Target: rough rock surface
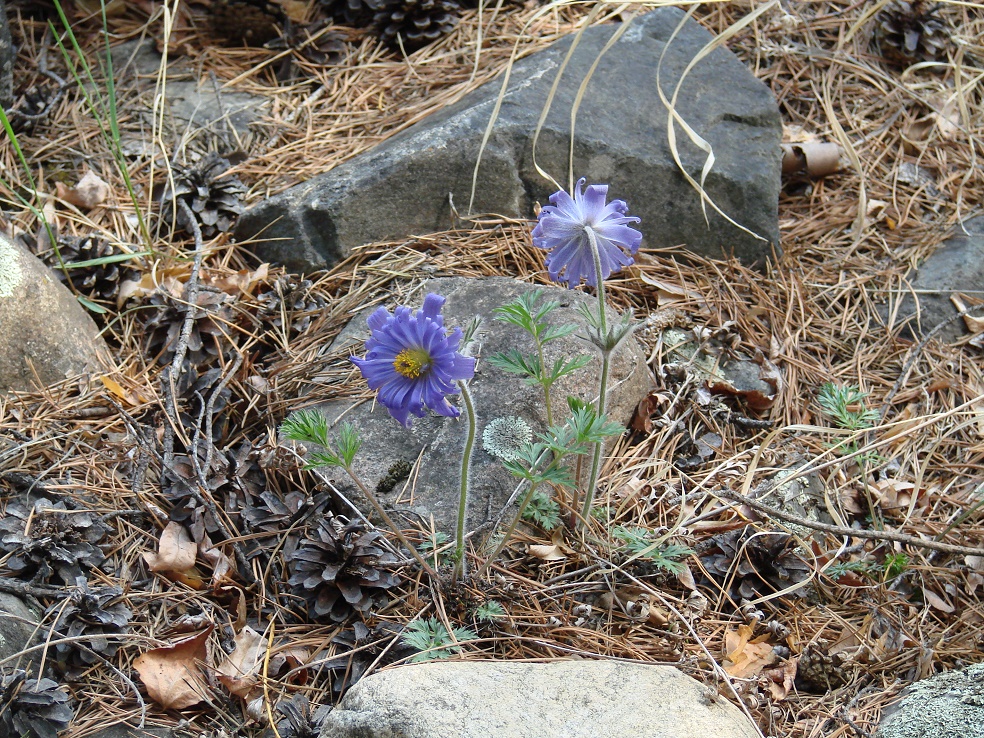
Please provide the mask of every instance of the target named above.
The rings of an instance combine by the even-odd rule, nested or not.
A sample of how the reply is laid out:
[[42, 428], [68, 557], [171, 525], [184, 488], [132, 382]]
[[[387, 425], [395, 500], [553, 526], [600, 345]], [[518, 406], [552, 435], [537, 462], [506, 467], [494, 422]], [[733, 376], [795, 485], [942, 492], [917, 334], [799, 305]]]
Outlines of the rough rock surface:
[[601, 736], [645, 736], [649, 738], [751, 738], [760, 734], [736, 707], [673, 667], [619, 662], [574, 660], [542, 664], [507, 662], [433, 662], [379, 672], [361, 680], [327, 717], [321, 728], [321, 738], [524, 738], [597, 738]]
[[875, 738], [984, 738], [984, 664], [977, 664], [960, 671], [945, 672], [918, 682], [903, 691], [901, 700], [886, 711], [881, 724], [875, 734]]
[[[323, 175], [252, 207], [239, 221], [237, 237], [265, 239], [252, 247], [264, 260], [279, 262], [298, 272], [319, 269], [343, 259], [351, 248], [369, 242], [448, 229], [452, 222], [449, 192], [459, 213], [467, 211], [478, 150], [502, 84], [500, 79], [491, 81], [452, 106]], [[662, 8], [640, 16], [605, 55], [590, 82], [576, 118], [573, 173], [593, 183], [610, 183], [612, 196], [627, 200], [631, 214], [641, 216], [646, 248], [685, 246], [712, 258], [731, 252], [748, 264], [768, 258], [771, 246], [731, 226], [708, 207], [710, 227], [705, 223], [698, 195], [676, 168], [667, 139], [667, 112], [656, 89], [657, 67], [666, 48], [659, 79], [669, 100], [685, 66], [712, 37], [691, 20], [669, 46], [665, 45], [684, 14], [676, 8]], [[732, 218], [769, 241], [777, 244], [781, 122], [774, 96], [728, 50], [718, 49], [695, 65], [680, 89], [677, 110], [713, 148], [716, 163], [705, 184], [710, 197]], [[544, 203], [556, 188], [537, 173], [531, 156], [533, 133], [553, 81], [573, 39], [566, 38], [516, 64], [494, 130], [482, 157], [473, 211], [531, 217], [535, 200]], [[561, 183], [566, 183], [571, 109], [582, 79], [618, 24], [587, 29], [567, 67], [537, 144], [537, 163]], [[698, 180], [706, 157], [676, 125], [677, 142], [684, 167]]]
[[0, 337], [0, 391], [26, 391], [62, 381], [71, 376], [99, 369], [101, 356], [108, 355], [108, 349], [95, 324], [68, 289], [60, 283], [50, 269], [23, 247], [0, 234]]
[[12, 72], [14, 55], [5, 4], [5, 0], [0, 0], [0, 105], [5, 111], [11, 105], [13, 97], [12, 82]]
[[[357, 426], [363, 442], [354, 467], [373, 489], [398, 461], [413, 464], [421, 457], [411, 504], [400, 503], [402, 482], [390, 493], [380, 495], [385, 504], [417, 511], [426, 522], [433, 513], [438, 529], [451, 533], [457, 513], [461, 457], [467, 426], [463, 419], [447, 419], [430, 413], [423, 419], [412, 418], [411, 429], [405, 429], [380, 405], [367, 402], [352, 408], [349, 402], [338, 402], [322, 407], [330, 421], [339, 417]], [[481, 433], [486, 424], [497, 417], [518, 416], [527, 421], [537, 433], [545, 428], [542, 389], [526, 385], [521, 378], [479, 361], [471, 389], [478, 419], [478, 438], [471, 466], [471, 498], [468, 515], [469, 529], [477, 527], [499, 512], [517, 483], [502, 467], [500, 461], [482, 449]], [[504, 277], [480, 279], [454, 278], [428, 280], [420, 288], [412, 305], [416, 308], [429, 291], [447, 297], [443, 312], [446, 327], [465, 326], [475, 314], [483, 317], [483, 333], [479, 356], [515, 348], [525, 352], [534, 350], [532, 340], [520, 329], [493, 319], [493, 309], [534, 288], [530, 285]], [[645, 397], [651, 385], [644, 355], [638, 343], [630, 339], [613, 355], [608, 403], [610, 419], [627, 425], [637, 404]], [[592, 401], [597, 393], [599, 358], [554, 386], [555, 424], [566, 418], [568, 394]], [[367, 311], [354, 317], [328, 350], [364, 355], [363, 340], [368, 337]], [[546, 289], [547, 298], [561, 301], [562, 306], [551, 315], [553, 324], [585, 323], [573, 307], [589, 298], [581, 292], [552, 287]], [[594, 348], [572, 336], [547, 344], [546, 361], [551, 366], [555, 358], [594, 354]], [[342, 474], [334, 476], [340, 489], [347, 480]], [[357, 498], [355, 489], [346, 489]]]
[[[920, 265], [911, 286], [915, 294], [915, 300], [911, 295], [904, 298], [899, 313], [901, 321], [910, 320], [911, 333], [923, 336], [948, 319], [953, 318], [958, 312], [950, 299], [950, 294], [957, 292], [980, 293], [984, 290], [984, 215], [964, 222], [942, 246]], [[963, 319], [956, 319], [941, 329], [937, 335], [941, 341], [954, 342], [966, 333]]]
[[[38, 638], [37, 627], [39, 620], [38, 615], [31, 610], [21, 599], [12, 594], [0, 592], [0, 662], [19, 653]], [[35, 653], [24, 657], [23, 664], [40, 661], [40, 652]]]
[[[173, 125], [177, 135], [185, 137], [188, 131], [222, 141], [228, 150], [233, 151], [240, 147], [237, 138], [248, 137], [253, 127], [258, 124], [269, 105], [267, 98], [243, 92], [220, 90], [221, 85], [206, 79], [199, 80], [185, 61], [169, 63], [167, 78], [167, 99], [169, 115], [165, 115], [165, 123]], [[135, 114], [148, 126], [151, 121], [153, 97], [156, 79], [162, 59], [153, 41], [130, 41], [115, 47], [112, 52], [114, 69], [123, 87], [134, 89], [138, 94], [132, 103], [130, 112]], [[155, 155], [155, 147], [141, 131], [124, 130], [122, 145], [128, 155]]]

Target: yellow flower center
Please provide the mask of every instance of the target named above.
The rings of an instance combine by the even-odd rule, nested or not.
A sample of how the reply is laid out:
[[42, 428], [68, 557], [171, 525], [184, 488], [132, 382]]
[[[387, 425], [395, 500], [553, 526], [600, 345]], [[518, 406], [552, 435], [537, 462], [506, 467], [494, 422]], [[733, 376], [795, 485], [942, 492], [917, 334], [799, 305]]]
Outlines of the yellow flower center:
[[430, 367], [431, 360], [427, 351], [421, 348], [409, 348], [400, 352], [395, 358], [393, 365], [396, 371], [407, 378], [416, 379]]

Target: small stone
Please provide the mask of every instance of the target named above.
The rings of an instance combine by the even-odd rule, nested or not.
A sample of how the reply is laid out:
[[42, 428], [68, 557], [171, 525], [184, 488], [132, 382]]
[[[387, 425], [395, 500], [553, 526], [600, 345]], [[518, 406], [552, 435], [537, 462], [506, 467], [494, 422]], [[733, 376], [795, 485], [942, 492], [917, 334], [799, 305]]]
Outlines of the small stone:
[[[12, 594], [0, 592], [0, 662], [13, 657], [37, 641], [39, 617], [21, 599]], [[40, 662], [40, 651], [25, 656], [24, 663]]]
[[758, 738], [759, 733], [738, 708], [706, 687], [671, 666], [605, 661], [572, 660], [541, 664], [495, 661], [473, 662], [436, 662], [402, 667], [372, 674], [355, 685], [327, 717], [321, 727], [321, 738], [511, 738], [598, 738], [602, 736], [644, 736], [651, 738]]
[[24, 247], [0, 234], [0, 337], [0, 392], [15, 391], [29, 391], [63, 381], [69, 377], [100, 370], [103, 359], [108, 356], [108, 349], [95, 324], [69, 290], [59, 282], [55, 274]]
[[[646, 248], [685, 246], [696, 253], [716, 259], [732, 253], [747, 265], [763, 262], [778, 243], [781, 120], [773, 94], [729, 51], [719, 48], [696, 64], [680, 88], [676, 110], [713, 148], [715, 162], [705, 184], [708, 195], [730, 217], [765, 240], [760, 240], [727, 222], [708, 205], [706, 223], [699, 194], [681, 175], [668, 144], [667, 111], [656, 90], [657, 65], [663, 90], [670, 96], [685, 67], [712, 38], [692, 20], [668, 43], [684, 13], [668, 6], [637, 17], [599, 62], [578, 110], [574, 139], [574, 177], [611, 185], [610, 196], [627, 201], [631, 214], [640, 217]], [[250, 248], [264, 259], [303, 273], [324, 268], [344, 259], [352, 248], [365, 243], [445, 230], [453, 223], [453, 212], [468, 212], [474, 167], [503, 82], [494, 79], [443, 111], [436, 113], [363, 154], [249, 209], [240, 220], [235, 236], [254, 239]], [[484, 145], [472, 212], [532, 217], [535, 201], [544, 204], [556, 188], [538, 173], [532, 157], [532, 138], [554, 80], [572, 42], [570, 36], [515, 64], [491, 136]], [[586, 29], [563, 75], [537, 143], [536, 163], [563, 183], [567, 176], [572, 107], [587, 72], [619, 25], [611, 24]], [[680, 158], [689, 174], [699, 180], [706, 156], [677, 125], [676, 138]]]
[[[944, 243], [919, 266], [911, 285], [915, 298], [907, 293], [902, 299], [902, 305], [898, 312], [901, 322], [907, 322], [906, 331], [911, 335], [923, 337], [940, 325], [950, 320], [936, 335], [941, 342], [954, 342], [966, 333], [966, 327], [962, 318], [954, 318], [958, 312], [950, 298], [952, 293], [965, 292], [972, 295], [984, 292], [984, 217], [977, 217], [961, 223]], [[979, 309], [973, 315], [980, 317], [983, 312]]]

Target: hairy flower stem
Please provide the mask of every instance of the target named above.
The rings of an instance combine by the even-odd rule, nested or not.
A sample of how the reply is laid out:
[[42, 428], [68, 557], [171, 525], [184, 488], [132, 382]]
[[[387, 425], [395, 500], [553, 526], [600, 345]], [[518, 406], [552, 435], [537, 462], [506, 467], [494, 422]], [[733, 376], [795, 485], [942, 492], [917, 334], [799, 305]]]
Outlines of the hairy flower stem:
[[[603, 274], [599, 250], [596, 235], [589, 225], [585, 229], [591, 248], [595, 271], [599, 314], [599, 330], [602, 341], [607, 343], [608, 335], [606, 316], [605, 293]], [[601, 466], [604, 442], [599, 440], [594, 446], [590, 473], [579, 520], [576, 527], [580, 527], [589, 517]], [[601, 418], [605, 414], [607, 390], [610, 368], [610, 349], [602, 348], [602, 365], [599, 383], [599, 392], [596, 409], [597, 416]]]
[[426, 561], [413, 545], [406, 539], [401, 530], [383, 508], [374, 495], [356, 473], [351, 466], [345, 466], [345, 471], [370, 503], [374, 510], [396, 536], [400, 542], [435, 582], [439, 581], [438, 574]]
[[467, 508], [470, 464], [477, 428], [477, 422], [473, 402], [466, 382], [460, 380], [458, 384], [468, 419], [468, 430], [462, 458], [458, 512], [456, 530], [456, 542], [452, 580], [456, 582], [467, 575], [467, 566], [465, 554], [465, 524]]
[[[541, 381], [541, 385], [544, 391], [546, 419], [547, 427], [553, 426], [550, 386]], [[536, 343], [539, 356], [541, 379], [546, 376], [546, 363], [544, 350], [541, 341], [537, 337]]]

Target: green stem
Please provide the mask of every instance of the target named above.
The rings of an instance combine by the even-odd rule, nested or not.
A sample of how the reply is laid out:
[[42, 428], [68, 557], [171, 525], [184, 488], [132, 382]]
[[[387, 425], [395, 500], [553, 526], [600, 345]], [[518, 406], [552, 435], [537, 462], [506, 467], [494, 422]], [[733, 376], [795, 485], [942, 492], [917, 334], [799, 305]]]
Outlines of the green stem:
[[544, 392], [545, 402], [546, 420], [547, 428], [553, 425], [552, 415], [551, 396], [550, 390], [552, 386], [544, 381], [547, 369], [546, 370], [545, 356], [542, 343], [540, 342], [539, 338], [535, 338], [540, 362], [540, 382]]
[[[607, 329], [604, 282], [598, 245], [595, 233], [589, 225], [585, 229], [591, 248], [595, 271], [599, 316], [599, 330], [603, 342], [607, 342]], [[594, 446], [591, 469], [582, 507], [580, 520], [578, 526], [584, 523], [589, 517], [601, 466], [604, 442], [599, 440]], [[606, 405], [607, 387], [610, 368], [610, 350], [602, 348], [602, 366], [599, 384], [599, 392], [596, 409], [597, 417], [600, 418], [604, 416]]]
[[466, 576], [467, 570], [465, 554], [465, 524], [467, 508], [470, 464], [476, 434], [477, 422], [473, 402], [466, 382], [460, 380], [458, 384], [468, 419], [468, 430], [462, 458], [458, 512], [456, 530], [456, 545], [454, 558], [453, 581], [457, 581]]
[[344, 466], [345, 470], [353, 481], [373, 507], [375, 511], [396, 536], [400, 542], [435, 582], [440, 581], [437, 573], [426, 561], [412, 544], [406, 538], [400, 529], [385, 511], [374, 495], [350, 466]]

